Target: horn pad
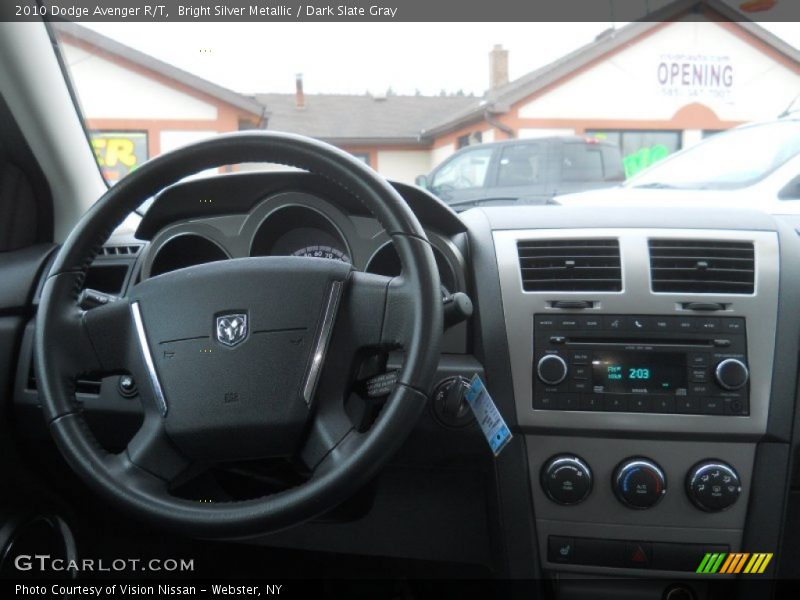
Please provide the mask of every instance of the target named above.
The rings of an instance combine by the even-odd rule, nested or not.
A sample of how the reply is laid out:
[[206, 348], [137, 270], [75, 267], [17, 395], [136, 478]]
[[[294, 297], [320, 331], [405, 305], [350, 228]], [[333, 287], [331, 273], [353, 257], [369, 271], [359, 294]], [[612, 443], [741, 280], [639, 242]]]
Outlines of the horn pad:
[[138, 303], [149, 349], [166, 404], [165, 424], [167, 433], [179, 449], [194, 459], [240, 459], [291, 455], [296, 449], [310, 412], [303, 391], [310, 372], [310, 353], [315, 349], [322, 317], [338, 282], [346, 282], [352, 267], [340, 261], [292, 257], [258, 257], [215, 262], [176, 271], [149, 279], [136, 287], [132, 302]]

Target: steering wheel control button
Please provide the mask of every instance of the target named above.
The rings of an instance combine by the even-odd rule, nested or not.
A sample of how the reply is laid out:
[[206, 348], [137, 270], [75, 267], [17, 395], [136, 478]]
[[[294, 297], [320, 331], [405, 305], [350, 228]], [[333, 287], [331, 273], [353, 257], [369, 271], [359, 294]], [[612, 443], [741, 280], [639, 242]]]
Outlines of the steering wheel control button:
[[741, 480], [733, 467], [723, 462], [714, 460], [705, 460], [695, 465], [688, 473], [686, 483], [686, 491], [689, 498], [695, 506], [704, 511], [715, 512], [726, 510], [736, 503], [742, 491]]
[[746, 385], [749, 378], [749, 371], [746, 365], [742, 361], [732, 358], [728, 358], [718, 363], [715, 370], [715, 379], [719, 386], [727, 390], [737, 390], [742, 388]]
[[566, 363], [562, 357], [556, 354], [549, 354], [542, 357], [538, 362], [536, 370], [537, 375], [542, 382], [548, 385], [558, 385], [566, 379], [568, 372], [568, 368]]
[[652, 508], [662, 499], [666, 492], [666, 478], [662, 469], [654, 462], [646, 458], [634, 457], [625, 460], [617, 466], [613, 475], [612, 484], [614, 492], [619, 501], [626, 506], [633, 509], [645, 509]]
[[546, 495], [554, 502], [561, 505], [575, 505], [585, 500], [591, 492], [592, 486], [592, 475], [589, 466], [577, 456], [568, 454], [553, 456], [542, 468], [540, 475], [541, 485]]
[[124, 397], [128, 398], [132, 398], [138, 394], [138, 390], [135, 382], [133, 378], [129, 375], [124, 375], [119, 378], [118, 383], [118, 390], [120, 394]]

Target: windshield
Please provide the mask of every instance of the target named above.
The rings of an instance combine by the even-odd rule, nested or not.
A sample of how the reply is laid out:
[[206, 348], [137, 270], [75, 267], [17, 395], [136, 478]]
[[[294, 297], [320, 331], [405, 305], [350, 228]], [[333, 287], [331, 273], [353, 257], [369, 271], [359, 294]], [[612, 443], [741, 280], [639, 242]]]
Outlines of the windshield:
[[627, 187], [652, 187], [702, 189], [732, 189], [746, 187], [759, 181], [792, 158], [800, 153], [800, 121], [778, 121], [761, 125], [745, 127], [716, 135], [662, 162], [628, 181]]
[[[800, 60], [790, 68], [776, 55], [800, 39], [800, 24], [722, 22], [709, 18], [681, 17], [673, 22], [509, 23], [440, 23], [112, 22], [50, 23], [105, 181], [111, 186], [157, 155], [225, 132], [258, 129], [302, 134], [336, 145], [392, 181], [418, 185], [459, 211], [480, 205], [552, 203], [554, 196], [617, 186], [627, 178], [629, 186], [739, 187], [756, 181], [798, 152], [798, 124], [789, 122], [724, 131], [745, 123], [776, 118], [800, 92]], [[228, 165], [198, 175], [281, 169], [279, 165]]]

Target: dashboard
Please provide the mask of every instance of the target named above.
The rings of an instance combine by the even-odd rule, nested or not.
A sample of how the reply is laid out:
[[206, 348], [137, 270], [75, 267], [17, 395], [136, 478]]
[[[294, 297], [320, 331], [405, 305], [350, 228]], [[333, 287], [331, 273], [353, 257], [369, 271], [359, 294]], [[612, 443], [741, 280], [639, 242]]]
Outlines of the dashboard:
[[[646, 574], [679, 581], [700, 577], [694, 571], [705, 554], [777, 552], [780, 548], [784, 515], [789, 497], [800, 331], [800, 281], [790, 269], [800, 258], [799, 218], [742, 209], [683, 208], [679, 211], [651, 206], [636, 211], [562, 206], [482, 207], [458, 214], [422, 189], [394, 184], [419, 218], [434, 249], [444, 294], [467, 293], [476, 307], [472, 317], [447, 329], [430, 407], [384, 477], [360, 495], [353, 513], [272, 535], [254, 542], [288, 547], [485, 564], [507, 576], [522, 578], [625, 577]], [[182, 182], [163, 191], [143, 217], [134, 235], [113, 235], [90, 270], [86, 286], [121, 295], [136, 282], [194, 264], [255, 256], [314, 256], [347, 262], [357, 270], [395, 276], [403, 272], [389, 235], [350, 193], [306, 173], [246, 173]], [[474, 420], [458, 410], [459, 384], [480, 374], [515, 437], [496, 459], [490, 454]], [[78, 399], [101, 412], [134, 412], [118, 400], [126, 394], [120, 381], [78, 382]], [[22, 360], [15, 394], [30, 422], [38, 402], [29, 362]], [[23, 339], [22, 356], [30, 356], [32, 324]], [[394, 356], [385, 367], [390, 370], [403, 358]], [[409, 502], [426, 510], [408, 511]]]

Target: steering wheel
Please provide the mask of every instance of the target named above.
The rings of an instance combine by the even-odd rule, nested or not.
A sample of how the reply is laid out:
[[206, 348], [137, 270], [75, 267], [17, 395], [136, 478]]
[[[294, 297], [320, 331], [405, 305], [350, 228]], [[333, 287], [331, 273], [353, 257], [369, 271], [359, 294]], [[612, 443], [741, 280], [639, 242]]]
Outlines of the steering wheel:
[[[406, 439], [425, 405], [438, 361], [442, 327], [442, 303], [438, 273], [431, 247], [418, 220], [399, 194], [375, 172], [336, 147], [299, 136], [272, 132], [247, 132], [222, 135], [154, 158], [109, 189], [82, 218], [58, 252], [43, 288], [37, 316], [35, 359], [41, 403], [55, 443], [72, 469], [91, 487], [114, 504], [163, 526], [199, 537], [239, 538], [277, 530], [311, 519], [338, 505], [372, 478]], [[142, 202], [181, 178], [209, 168], [246, 162], [274, 162], [311, 171], [357, 196], [391, 237], [402, 264], [402, 276], [391, 278], [358, 272], [341, 261], [300, 257], [251, 257], [198, 265], [157, 276], [133, 286], [126, 297], [85, 311], [76, 303], [88, 268], [110, 233]], [[310, 476], [301, 484], [270, 495], [236, 502], [208, 503], [172, 496], [170, 486], [193, 466], [257, 458], [289, 458], [303, 462]], [[76, 378], [87, 373], [104, 375], [130, 373], [137, 382], [143, 410], [143, 423], [122, 453], [110, 454], [97, 443], [85, 422], [75, 395]], [[343, 408], [362, 355], [400, 348], [404, 349], [404, 361], [381, 412], [367, 432], [355, 429]]]

